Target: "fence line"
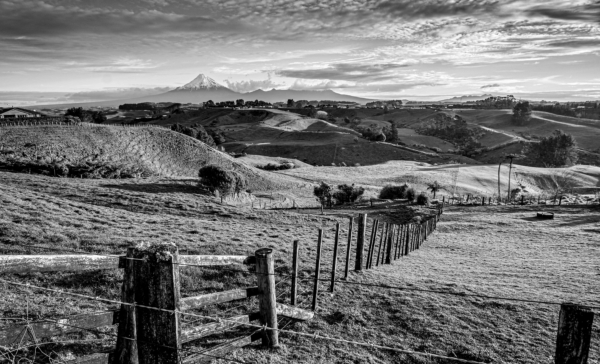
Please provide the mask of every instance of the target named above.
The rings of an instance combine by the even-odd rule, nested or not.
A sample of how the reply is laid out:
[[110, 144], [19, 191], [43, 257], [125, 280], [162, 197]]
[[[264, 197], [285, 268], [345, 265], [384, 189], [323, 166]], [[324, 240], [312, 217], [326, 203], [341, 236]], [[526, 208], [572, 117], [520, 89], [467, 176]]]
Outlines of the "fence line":
[[137, 304], [118, 301], [104, 298], [88, 296], [86, 295], [40, 287], [28, 284], [18, 283], [0, 279], [0, 282], [7, 284], [23, 287], [31, 288], [78, 297], [101, 302], [124, 305], [137, 308], [141, 308], [174, 314], [185, 315], [214, 321], [219, 323], [226, 322], [236, 323], [243, 326], [255, 328], [264, 331], [273, 331], [306, 337], [315, 339], [320, 339], [346, 343], [361, 346], [387, 350], [398, 352], [406, 354], [428, 356], [428, 357], [445, 359], [468, 364], [485, 364], [482, 362], [472, 361], [463, 359], [444, 356], [428, 353], [383, 346], [365, 342], [361, 342], [320, 335], [316, 333], [312, 334], [299, 332], [290, 330], [272, 328], [265, 325], [258, 325], [249, 323], [245, 323], [225, 318], [202, 315], [193, 313], [183, 312], [179, 310], [172, 310]]

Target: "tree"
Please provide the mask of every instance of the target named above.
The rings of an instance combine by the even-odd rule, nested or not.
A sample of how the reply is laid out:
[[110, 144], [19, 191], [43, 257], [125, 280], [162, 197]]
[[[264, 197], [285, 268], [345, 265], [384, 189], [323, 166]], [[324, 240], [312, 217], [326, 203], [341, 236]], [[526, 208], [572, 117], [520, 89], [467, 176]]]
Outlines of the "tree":
[[530, 143], [526, 151], [527, 158], [533, 165], [547, 167], [559, 167], [572, 165], [576, 163], [578, 159], [577, 147], [577, 143], [574, 137], [570, 134], [565, 133], [560, 130], [555, 130], [551, 135], [540, 139], [538, 143]]
[[324, 182], [320, 182], [322, 183], [319, 186], [315, 186], [313, 191], [314, 195], [318, 198], [322, 205], [329, 204], [327, 205], [331, 206], [332, 199], [333, 187]]
[[287, 107], [289, 108], [293, 108], [294, 106], [294, 100], [292, 99], [288, 99], [287, 102]]
[[359, 197], [363, 195], [365, 191], [363, 187], [355, 187], [354, 183], [353, 185], [344, 184], [337, 186], [338, 190], [334, 195], [334, 199], [335, 197], [338, 202], [343, 203], [354, 203]]
[[207, 100], [209, 101], [205, 102], [204, 106], [209, 107], [215, 107], [215, 103], [211, 100]]
[[429, 183], [427, 189], [431, 191], [433, 193], [433, 197], [435, 200], [436, 196], [436, 193], [444, 187], [441, 185], [436, 181], [432, 182], [434, 183]]
[[385, 129], [389, 129], [389, 131], [385, 132], [386, 136], [386, 140], [391, 143], [396, 143], [398, 140], [398, 129], [396, 125], [393, 120], [389, 120], [390, 124], [391, 124], [390, 128], [383, 128]]
[[78, 117], [82, 122], [95, 123], [101, 124], [107, 120], [106, 116], [99, 111], [85, 110], [80, 107], [77, 108], [71, 108], [66, 111], [65, 116], [69, 116]]
[[516, 124], [520, 125], [524, 125], [530, 120], [532, 112], [532, 107], [528, 101], [523, 101], [517, 103], [513, 108], [513, 120]]
[[208, 165], [203, 167], [199, 171], [200, 183], [204, 186], [208, 188], [213, 192], [218, 191], [223, 194], [233, 193], [238, 193], [247, 188], [247, 181], [244, 176], [237, 172], [231, 170], [227, 170], [217, 165]]
[[241, 107], [242, 107], [246, 104], [245, 103], [243, 99], [240, 99], [236, 100], [236, 106]]

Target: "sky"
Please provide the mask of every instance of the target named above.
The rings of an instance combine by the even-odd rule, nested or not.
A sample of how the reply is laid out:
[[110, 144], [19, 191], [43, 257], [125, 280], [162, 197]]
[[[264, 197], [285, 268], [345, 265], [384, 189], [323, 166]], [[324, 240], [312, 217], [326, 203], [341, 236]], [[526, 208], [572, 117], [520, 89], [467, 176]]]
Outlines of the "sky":
[[201, 73], [236, 91], [247, 92], [259, 89], [331, 89], [337, 92], [366, 98], [431, 100], [463, 95], [508, 94], [531, 99], [560, 100], [600, 100], [600, 0], [331, 0], [27, 0], [0, 0], [0, 105], [119, 99], [160, 93], [187, 83]]

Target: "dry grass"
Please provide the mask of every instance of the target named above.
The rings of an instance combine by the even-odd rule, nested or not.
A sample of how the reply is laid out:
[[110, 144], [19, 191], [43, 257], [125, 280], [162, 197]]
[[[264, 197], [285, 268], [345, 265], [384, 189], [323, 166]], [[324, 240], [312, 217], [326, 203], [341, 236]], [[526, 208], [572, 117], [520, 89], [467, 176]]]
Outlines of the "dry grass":
[[[325, 228], [323, 278], [329, 278], [334, 221], [342, 222], [342, 242], [346, 238], [347, 216], [355, 211], [334, 211], [325, 216], [283, 211], [258, 211], [219, 205], [185, 181], [148, 180], [116, 181], [61, 179], [0, 172], [0, 245], [5, 254], [23, 253], [22, 245], [30, 244], [108, 253], [122, 253], [127, 246], [142, 241], [173, 241], [183, 250], [204, 254], [251, 254], [260, 247], [275, 248], [278, 272], [289, 273], [291, 246], [294, 238], [302, 241], [301, 275], [307, 279], [313, 274], [317, 229]], [[596, 290], [599, 272], [597, 262], [600, 245], [597, 211], [580, 208], [557, 208], [557, 220], [546, 222], [532, 221], [534, 211], [529, 208], [479, 207], [447, 210], [437, 230], [420, 250], [390, 265], [360, 274], [352, 273], [349, 281], [427, 289], [559, 301], [574, 301], [600, 305]], [[292, 330], [341, 337], [347, 339], [497, 363], [552, 363], [558, 307], [339, 284], [334, 295], [322, 292], [316, 320], [293, 325]], [[282, 349], [273, 352], [253, 346], [237, 352], [234, 356], [246, 362], [269, 363], [301, 362], [306, 363], [452, 363], [443, 361], [282, 334]], [[4, 318], [23, 318], [27, 312], [23, 302], [29, 301], [29, 316], [43, 318], [107, 309], [104, 304], [4, 286], [1, 308]], [[21, 274], [1, 278], [110, 298], [119, 298], [119, 271], [81, 273]], [[184, 296], [254, 284], [254, 276], [215, 269], [186, 268], [182, 274]], [[103, 345], [67, 346], [59, 350], [81, 353], [96, 351], [110, 343], [108, 337]], [[595, 325], [590, 363], [599, 362], [600, 330]], [[216, 314], [228, 306], [198, 312]], [[308, 291], [312, 283], [304, 281], [300, 291]], [[91, 338], [93, 333], [70, 337]], [[343, 243], [339, 256], [346, 256]], [[242, 307], [227, 314], [245, 311]], [[207, 338], [208, 345], [217, 341]]]

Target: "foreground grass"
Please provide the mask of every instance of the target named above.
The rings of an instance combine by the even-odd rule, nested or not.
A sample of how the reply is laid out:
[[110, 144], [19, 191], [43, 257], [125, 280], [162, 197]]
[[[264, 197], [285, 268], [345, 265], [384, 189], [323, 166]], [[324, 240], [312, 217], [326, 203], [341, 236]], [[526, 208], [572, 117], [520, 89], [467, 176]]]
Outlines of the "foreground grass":
[[[219, 205], [186, 182], [155, 180], [112, 181], [61, 179], [0, 172], [0, 247], [4, 254], [59, 254], [22, 246], [35, 245], [103, 253], [122, 253], [126, 247], [141, 241], [174, 241], [184, 252], [204, 254], [252, 254], [260, 247], [275, 248], [277, 272], [289, 273], [292, 240], [300, 239], [302, 244], [301, 265], [303, 279], [301, 301], [308, 298], [314, 266], [317, 228], [325, 230], [323, 278], [329, 278], [335, 220], [347, 229], [347, 210], [324, 216], [278, 211], [260, 211]], [[447, 210], [437, 230], [420, 250], [389, 265], [362, 273], [351, 273], [348, 281], [452, 292], [514, 297], [557, 302], [570, 301], [600, 305], [597, 293], [599, 238], [598, 211], [578, 208], [560, 208], [554, 221], [540, 222], [530, 219], [534, 212], [526, 207], [479, 207]], [[326, 292], [327, 284], [322, 281], [316, 320], [288, 327], [294, 330], [407, 349], [496, 363], [552, 363], [559, 307], [340, 284], [333, 295]], [[273, 363], [303, 362], [310, 363], [452, 363], [446, 361], [282, 334], [282, 347], [274, 352], [253, 346], [231, 355], [244, 362]], [[3, 286], [1, 326], [27, 317], [51, 318], [112, 308], [107, 304]], [[6, 279], [115, 299], [120, 297], [120, 271], [2, 275]], [[212, 269], [187, 268], [182, 270], [182, 295], [188, 296], [255, 284], [255, 275]], [[68, 336], [75, 339], [103, 339], [90, 344], [55, 346], [56, 352], [80, 354], [111, 347], [112, 337], [89, 333]], [[252, 299], [247, 306], [223, 312], [241, 303], [209, 308], [198, 313], [228, 316], [255, 309]], [[600, 330], [595, 323], [590, 363], [599, 361]], [[285, 282], [277, 288], [282, 302], [288, 302]], [[216, 343], [220, 339], [213, 337], [199, 343], [204, 346]], [[345, 256], [344, 243], [339, 256]]]

